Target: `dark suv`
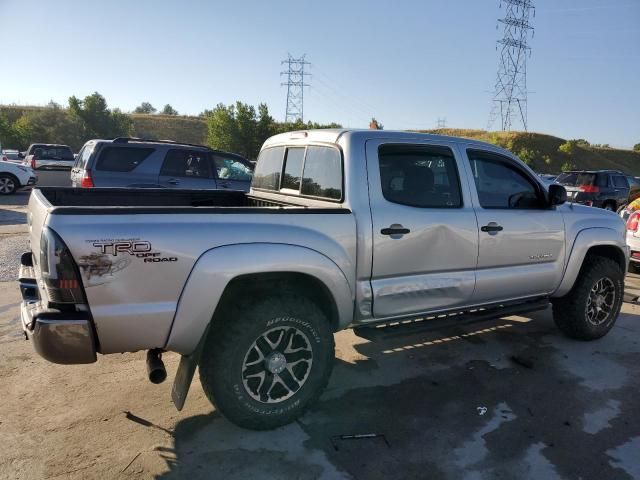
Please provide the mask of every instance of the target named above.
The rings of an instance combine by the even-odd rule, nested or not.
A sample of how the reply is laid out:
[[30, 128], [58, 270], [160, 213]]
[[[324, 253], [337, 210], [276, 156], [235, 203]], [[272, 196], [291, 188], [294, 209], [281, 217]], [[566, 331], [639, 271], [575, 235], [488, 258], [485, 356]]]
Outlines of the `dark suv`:
[[615, 211], [620, 207], [627, 204], [630, 191], [630, 186], [624, 173], [614, 170], [583, 170], [579, 171], [571, 171], [562, 173], [555, 181], [564, 186], [567, 191], [568, 201], [601, 208], [608, 210]]
[[214, 150], [204, 146], [167, 141], [160, 141], [132, 138], [117, 138], [113, 140], [92, 140], [86, 143], [80, 151], [71, 172], [72, 187], [143, 187], [191, 189], [227, 189], [248, 191], [253, 173], [253, 164], [243, 157], [232, 153]]

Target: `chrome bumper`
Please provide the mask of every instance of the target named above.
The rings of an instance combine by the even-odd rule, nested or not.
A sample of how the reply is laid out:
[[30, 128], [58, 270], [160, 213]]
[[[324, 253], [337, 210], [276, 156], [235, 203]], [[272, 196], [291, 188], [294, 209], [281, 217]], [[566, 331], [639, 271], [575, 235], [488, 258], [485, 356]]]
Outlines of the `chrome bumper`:
[[45, 308], [40, 301], [37, 284], [31, 260], [31, 252], [22, 255], [19, 277], [19, 283], [23, 299], [21, 307], [21, 320], [22, 328], [26, 335], [32, 342], [37, 353], [50, 362], [62, 364], [77, 364], [92, 363], [96, 361], [96, 343], [91, 323], [88, 314], [84, 312], [68, 312]]
[[32, 303], [24, 301], [21, 307], [21, 314], [22, 328], [32, 342], [37, 353], [50, 362], [62, 364], [79, 364], [92, 363], [97, 361], [94, 335], [90, 321], [86, 318], [82, 318], [82, 312], [62, 312], [50, 309], [42, 309], [39, 303]]

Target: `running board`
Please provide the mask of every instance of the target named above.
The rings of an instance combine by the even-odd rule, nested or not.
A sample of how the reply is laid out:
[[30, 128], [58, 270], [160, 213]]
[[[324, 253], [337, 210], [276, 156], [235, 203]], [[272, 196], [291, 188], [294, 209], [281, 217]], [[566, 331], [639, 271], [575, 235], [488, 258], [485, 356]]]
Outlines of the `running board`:
[[549, 299], [545, 298], [526, 302], [499, 304], [465, 310], [451, 311], [421, 317], [354, 327], [354, 331], [358, 336], [372, 341], [388, 338], [399, 337], [415, 333], [437, 330], [499, 318], [547, 309], [550, 304]]

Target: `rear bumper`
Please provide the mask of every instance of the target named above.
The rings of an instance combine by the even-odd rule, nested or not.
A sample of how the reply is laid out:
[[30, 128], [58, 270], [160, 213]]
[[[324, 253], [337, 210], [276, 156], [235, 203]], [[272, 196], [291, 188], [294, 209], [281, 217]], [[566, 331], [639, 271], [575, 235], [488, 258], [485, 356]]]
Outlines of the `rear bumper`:
[[88, 318], [83, 318], [75, 312], [62, 312], [50, 309], [42, 309], [39, 303], [29, 303], [25, 301], [21, 307], [22, 328], [32, 342], [37, 353], [45, 359], [51, 362], [61, 364], [81, 364], [92, 363], [97, 361], [94, 335]]
[[31, 261], [31, 252], [22, 255], [19, 277], [19, 284], [23, 299], [21, 307], [21, 320], [22, 328], [26, 335], [33, 343], [34, 348], [38, 354], [50, 362], [62, 364], [79, 364], [92, 363], [96, 361], [96, 342], [88, 312], [66, 311], [61, 311], [44, 307], [39, 297], [38, 289]]

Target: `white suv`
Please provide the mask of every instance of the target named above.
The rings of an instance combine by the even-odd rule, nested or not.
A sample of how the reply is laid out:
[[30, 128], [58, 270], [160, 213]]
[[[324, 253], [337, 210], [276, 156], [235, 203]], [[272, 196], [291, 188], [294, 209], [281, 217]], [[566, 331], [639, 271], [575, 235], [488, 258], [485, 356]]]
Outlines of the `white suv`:
[[37, 180], [35, 173], [30, 167], [3, 160], [0, 160], [0, 195], [8, 195], [14, 193], [18, 190], [25, 187], [35, 185]]

